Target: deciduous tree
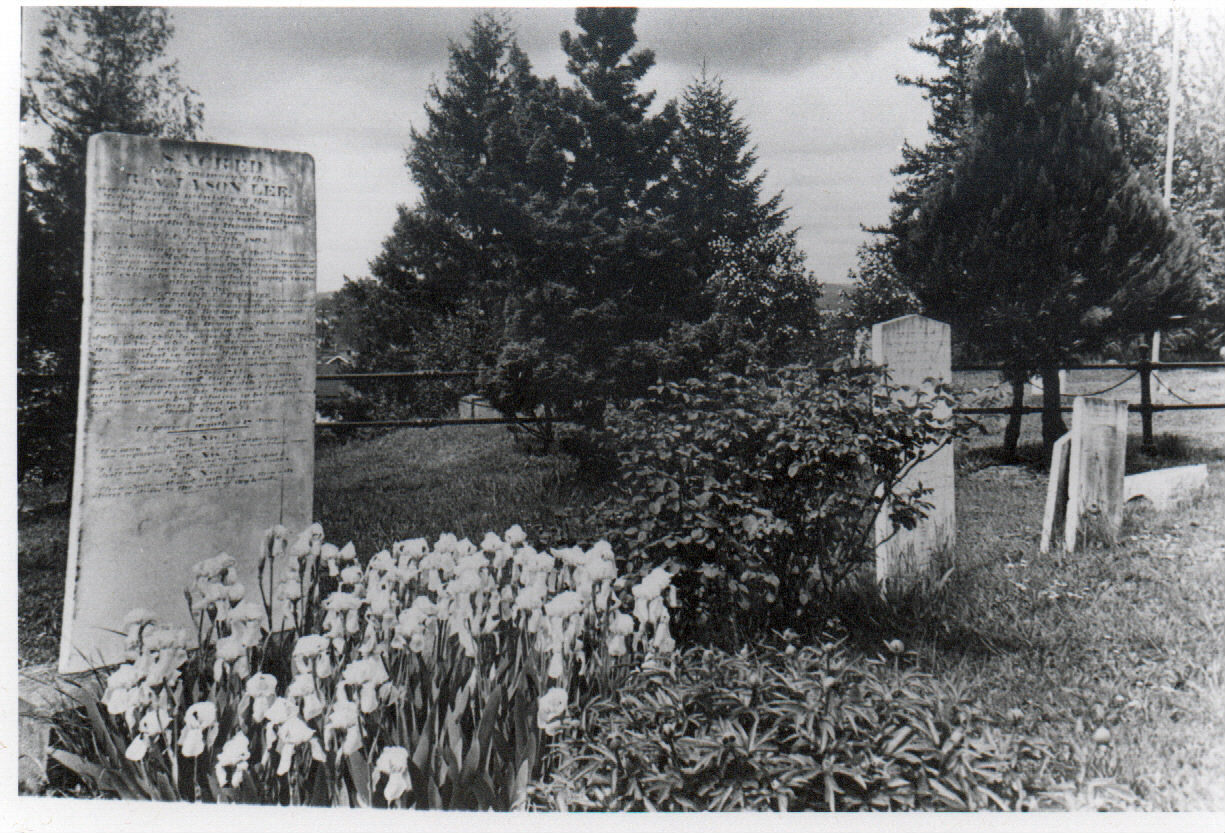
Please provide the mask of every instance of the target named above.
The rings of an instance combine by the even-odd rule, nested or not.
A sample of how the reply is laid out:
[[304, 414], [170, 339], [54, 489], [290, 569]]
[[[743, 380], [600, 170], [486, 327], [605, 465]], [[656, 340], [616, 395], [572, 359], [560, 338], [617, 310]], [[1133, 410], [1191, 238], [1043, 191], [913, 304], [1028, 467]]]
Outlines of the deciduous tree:
[[[104, 131], [194, 139], [202, 126], [203, 108], [194, 91], [181, 83], [175, 62], [166, 60], [166, 50], [174, 32], [166, 9], [127, 6], [43, 8], [42, 44], [34, 71], [27, 76], [22, 98], [22, 116], [30, 142], [23, 146], [20, 196], [18, 322], [19, 366], [22, 372], [75, 373], [79, 357], [85, 198], [86, 145], [90, 136]], [[49, 400], [22, 402], [30, 414], [47, 409], [70, 415], [61, 429], [71, 436], [75, 399], [74, 386], [69, 385]], [[23, 461], [43, 440], [23, 429], [21, 439]]]

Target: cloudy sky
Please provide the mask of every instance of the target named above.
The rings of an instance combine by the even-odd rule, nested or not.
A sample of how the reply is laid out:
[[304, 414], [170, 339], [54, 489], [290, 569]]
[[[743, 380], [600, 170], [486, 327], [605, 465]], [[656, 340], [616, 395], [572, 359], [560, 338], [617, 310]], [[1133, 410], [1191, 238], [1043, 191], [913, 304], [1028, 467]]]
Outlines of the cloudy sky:
[[[446, 75], [449, 41], [461, 41], [478, 8], [305, 8], [175, 7], [171, 56], [179, 60], [181, 78], [198, 92], [205, 105], [205, 137], [214, 141], [308, 152], [316, 158], [320, 290], [338, 289], [345, 276], [363, 277], [394, 222], [397, 203], [415, 204], [418, 194], [403, 164], [412, 126], [424, 129], [427, 86]], [[680, 93], [706, 63], [708, 74], [719, 76], [751, 130], [769, 193], [782, 190], [811, 267], [824, 282], [843, 282], [863, 235], [859, 225], [884, 221], [902, 140], [923, 143], [928, 110], [917, 89], [899, 87], [894, 76], [934, 71], [934, 63], [907, 47], [928, 28], [926, 9], [673, 9], [643, 7], [636, 28], [640, 46], [653, 49], [657, 61], [641, 88], [658, 91], [656, 106]], [[574, 27], [572, 7], [503, 8], [538, 74], [569, 82], [558, 34]], [[23, 54], [37, 57], [39, 14], [24, 15]]]

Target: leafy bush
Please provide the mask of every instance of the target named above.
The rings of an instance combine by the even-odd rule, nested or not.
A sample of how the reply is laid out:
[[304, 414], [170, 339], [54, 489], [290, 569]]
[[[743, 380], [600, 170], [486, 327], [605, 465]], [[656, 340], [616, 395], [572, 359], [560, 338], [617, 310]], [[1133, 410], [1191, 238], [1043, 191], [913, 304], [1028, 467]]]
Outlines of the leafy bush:
[[851, 367], [824, 374], [802, 366], [744, 376], [724, 373], [708, 379], [665, 384], [652, 388], [653, 396], [611, 411], [606, 420], [622, 467], [621, 491], [599, 507], [601, 523], [639, 572], [667, 562], [679, 571], [675, 582], [684, 599], [677, 632], [730, 643], [772, 627], [782, 630], [809, 616], [819, 621], [830, 613], [830, 596], [874, 555], [873, 522], [882, 507], [900, 527], [913, 528], [927, 507], [921, 490], [901, 490], [890, 502], [886, 497], [918, 462], [928, 457], [959, 430], [948, 410], [952, 398], [943, 386], [907, 393], [886, 384], [881, 371]]
[[[540, 553], [528, 545], [516, 526], [502, 538], [490, 532], [479, 547], [444, 534], [431, 549], [423, 539], [402, 541], [360, 567], [353, 548], [326, 545], [316, 524], [291, 543], [283, 527], [266, 534], [259, 581], [262, 604], [246, 601], [226, 553], [199, 563], [188, 594], [199, 650], [189, 650], [190, 634], [158, 624], [151, 611], [134, 611], [125, 623], [129, 661], [110, 673], [102, 701], [86, 707], [92, 742], [52, 755], [100, 790], [129, 798], [258, 803], [508, 809], [524, 803], [528, 781], [539, 773], [543, 738], [565, 731], [568, 706], [590, 696], [610, 694], [632, 665], [672, 651], [664, 595], [670, 576], [660, 569], [632, 588], [619, 579], [608, 544]], [[633, 614], [622, 611], [618, 588], [633, 592]], [[267, 623], [284, 620], [285, 630], [270, 634]]]
[[1006, 809], [1019, 807], [1026, 794], [1015, 766], [1016, 750], [1010, 737], [980, 722], [974, 709], [962, 693], [899, 661], [903, 645], [891, 642], [892, 658], [855, 659], [835, 642], [820, 645], [730, 653], [692, 647], [675, 658], [675, 670], [657, 667], [635, 670], [614, 696], [593, 701], [582, 712], [579, 731], [556, 742], [549, 776], [531, 788], [533, 805], [542, 809], [597, 810], [799, 810]]

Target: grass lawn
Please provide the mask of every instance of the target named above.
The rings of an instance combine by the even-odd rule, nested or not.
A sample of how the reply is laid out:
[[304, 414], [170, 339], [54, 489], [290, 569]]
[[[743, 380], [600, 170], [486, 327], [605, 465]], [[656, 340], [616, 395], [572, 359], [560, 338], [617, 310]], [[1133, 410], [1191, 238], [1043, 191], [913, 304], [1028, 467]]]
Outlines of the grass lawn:
[[[1166, 513], [1130, 506], [1119, 545], [1070, 555], [1037, 553], [1046, 480], [1041, 462], [1037, 417], [1026, 418], [1021, 448], [1032, 465], [997, 466], [992, 449], [999, 441], [998, 419], [990, 435], [972, 440], [958, 451], [958, 571], [936, 599], [884, 619], [887, 634], [904, 640], [922, 667], [970, 694], [984, 718], [1018, 737], [1017, 757], [1034, 783], [1045, 785], [1044, 806], [1225, 811], [1225, 411], [1186, 411], [1156, 415], [1157, 453], [1139, 453], [1139, 416], [1132, 416], [1128, 471], [1195, 462], [1209, 462], [1210, 487], [1194, 500]], [[535, 542], [546, 529], [583, 542], [599, 535], [563, 510], [590, 505], [597, 495], [577, 485], [571, 465], [562, 457], [526, 454], [497, 426], [408, 430], [321, 447], [317, 450], [315, 507], [330, 542], [353, 540], [364, 558], [404, 537], [434, 537], [445, 531], [476, 538], [519, 522]], [[66, 489], [22, 490], [19, 553], [21, 663], [53, 661], [58, 638], [67, 530]], [[1161, 374], [1171, 389], [1195, 401], [1225, 401], [1225, 373], [1181, 371]], [[1127, 372], [1072, 373], [1070, 392], [1091, 392], [1126, 377]], [[963, 389], [994, 383], [992, 373], [957, 380]], [[1140, 399], [1133, 380], [1116, 392], [1121, 398]], [[1160, 390], [1155, 401], [1177, 401]]]

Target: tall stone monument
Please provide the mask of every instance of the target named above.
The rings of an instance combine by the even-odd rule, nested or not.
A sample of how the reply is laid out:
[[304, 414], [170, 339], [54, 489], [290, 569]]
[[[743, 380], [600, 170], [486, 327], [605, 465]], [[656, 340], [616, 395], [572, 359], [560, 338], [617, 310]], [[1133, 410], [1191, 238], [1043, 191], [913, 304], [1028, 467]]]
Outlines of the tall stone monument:
[[111, 134], [91, 138], [88, 149], [81, 379], [63, 634], [59, 665], [63, 673], [122, 661], [124, 616], [133, 608], [152, 609], [164, 622], [189, 624], [183, 591], [195, 562], [225, 551], [237, 559], [239, 578], [257, 601], [256, 568], [262, 533], [271, 524], [302, 528], [312, 515], [316, 245], [314, 164], [309, 154]]
[[[888, 516], [887, 506], [876, 518], [876, 577], [879, 584], [909, 583], [928, 574], [933, 556], [952, 550], [955, 538], [954, 450], [950, 443], [916, 466], [896, 488], [904, 493], [921, 486], [932, 491], [922, 498], [933, 506], [913, 530], [895, 528]], [[951, 382], [951, 333], [949, 325], [918, 315], [907, 315], [872, 326], [872, 362], [887, 367], [891, 383], [919, 391], [929, 379]]]

